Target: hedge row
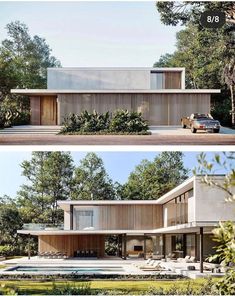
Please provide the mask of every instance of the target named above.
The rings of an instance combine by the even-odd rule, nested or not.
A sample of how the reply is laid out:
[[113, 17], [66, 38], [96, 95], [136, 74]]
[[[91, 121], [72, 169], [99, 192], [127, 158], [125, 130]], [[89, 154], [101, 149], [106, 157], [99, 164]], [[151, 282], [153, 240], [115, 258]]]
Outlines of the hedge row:
[[87, 112], [89, 111], [84, 111], [80, 114], [70, 114], [65, 119], [60, 133], [65, 134], [149, 134], [148, 130], [149, 128], [147, 122], [142, 117], [141, 113], [125, 110], [118, 110], [112, 114], [108, 112], [101, 114], [95, 111], [92, 113]]

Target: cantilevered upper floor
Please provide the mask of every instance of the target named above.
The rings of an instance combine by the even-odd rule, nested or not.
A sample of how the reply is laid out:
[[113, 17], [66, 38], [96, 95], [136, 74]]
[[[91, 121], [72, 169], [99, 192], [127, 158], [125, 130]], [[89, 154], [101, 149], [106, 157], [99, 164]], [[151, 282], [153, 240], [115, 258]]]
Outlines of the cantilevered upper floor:
[[185, 89], [185, 68], [122, 68], [118, 67], [112, 68], [106, 67], [108, 68], [48, 68], [47, 83], [47, 88], [61, 90], [61, 89], [78, 90], [140, 90], [175, 89]]
[[[64, 211], [64, 230], [59, 229], [55, 230], [59, 235], [60, 232], [73, 233], [131, 233], [135, 234], [146, 233], [175, 233], [184, 231], [188, 232], [199, 227], [206, 227], [210, 230], [217, 225], [219, 221], [223, 221], [230, 220], [235, 221], [235, 205], [230, 203], [226, 202], [226, 192], [217, 187], [211, 187], [203, 183], [200, 176], [190, 178], [158, 199], [152, 200], [102, 200], [83, 200], [73, 201], [69, 200], [63, 201], [59, 201], [58, 204]], [[30, 233], [38, 235], [48, 234], [52, 229], [46, 230], [32, 230]], [[223, 182], [224, 176], [213, 176], [219, 184]], [[19, 233], [25, 233], [30, 230], [23, 230]]]

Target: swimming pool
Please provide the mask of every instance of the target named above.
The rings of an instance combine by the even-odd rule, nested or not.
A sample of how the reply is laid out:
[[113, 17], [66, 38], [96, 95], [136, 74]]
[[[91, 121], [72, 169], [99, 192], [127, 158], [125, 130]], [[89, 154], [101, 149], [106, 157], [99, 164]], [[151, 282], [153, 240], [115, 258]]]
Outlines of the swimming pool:
[[104, 274], [111, 273], [109, 274], [126, 272], [124, 268], [120, 266], [104, 266], [100, 267], [92, 266], [73, 266], [75, 267], [67, 266], [17, 266], [6, 269], [5, 272], [10, 273], [15, 272], [13, 273], [28, 274], [65, 274], [73, 273], [78, 274]]

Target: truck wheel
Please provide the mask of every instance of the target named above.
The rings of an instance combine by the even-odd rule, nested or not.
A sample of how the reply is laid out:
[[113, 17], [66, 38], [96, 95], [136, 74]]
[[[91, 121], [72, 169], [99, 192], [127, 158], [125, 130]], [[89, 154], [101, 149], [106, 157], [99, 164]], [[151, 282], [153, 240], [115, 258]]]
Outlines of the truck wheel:
[[191, 127], [191, 131], [192, 133], [196, 133], [197, 132], [197, 128], [196, 130], [192, 125]]
[[214, 129], [213, 132], [215, 133], [219, 133], [220, 129]]
[[183, 122], [182, 120], [181, 123], [182, 128], [184, 128], [185, 130], [186, 126]]

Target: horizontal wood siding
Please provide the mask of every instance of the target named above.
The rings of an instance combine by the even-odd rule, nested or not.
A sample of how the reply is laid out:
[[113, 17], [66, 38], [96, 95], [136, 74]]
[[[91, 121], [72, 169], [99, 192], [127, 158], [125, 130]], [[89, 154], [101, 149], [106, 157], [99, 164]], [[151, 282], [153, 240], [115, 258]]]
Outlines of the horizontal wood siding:
[[162, 205], [107, 205], [105, 206], [99, 206], [99, 219], [98, 226], [100, 230], [113, 230], [117, 229], [122, 230], [120, 229], [127, 230], [142, 230], [153, 229], [157, 228], [162, 227]]
[[135, 94], [64, 94], [58, 95], [59, 105], [59, 120], [58, 124], [62, 124], [64, 118], [70, 113], [79, 113], [85, 110], [91, 112], [95, 110], [99, 112], [106, 112], [108, 111], [113, 112], [119, 109], [126, 109], [141, 112], [150, 125], [179, 125], [181, 117], [190, 115], [192, 113], [197, 112], [206, 113], [210, 111], [210, 94], [140, 94]]
[[40, 107], [40, 97], [36, 96], [34, 97], [30, 97], [30, 113], [31, 111], [30, 121], [31, 125], [39, 125], [41, 124], [40, 120], [41, 116]]
[[43, 236], [39, 236], [38, 240], [39, 246], [38, 244], [39, 252], [66, 252], [68, 256], [72, 257], [74, 256], [74, 252], [78, 250], [97, 250], [99, 258], [104, 256], [104, 249], [105, 239], [103, 235], [41, 235]]

